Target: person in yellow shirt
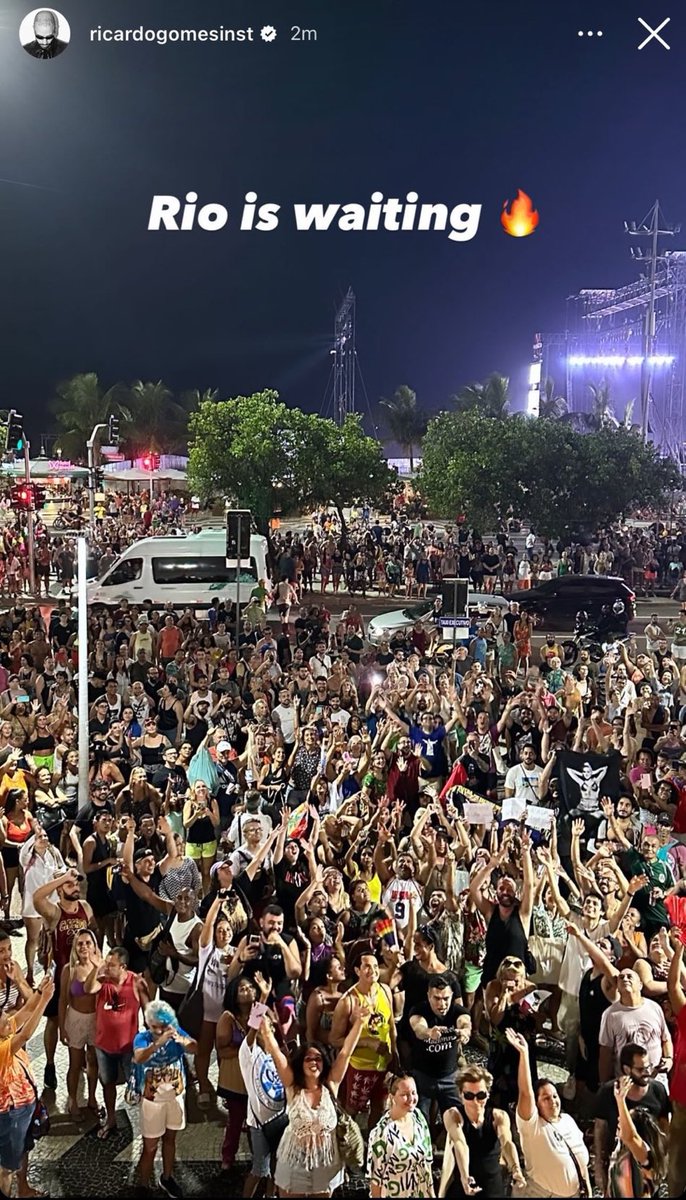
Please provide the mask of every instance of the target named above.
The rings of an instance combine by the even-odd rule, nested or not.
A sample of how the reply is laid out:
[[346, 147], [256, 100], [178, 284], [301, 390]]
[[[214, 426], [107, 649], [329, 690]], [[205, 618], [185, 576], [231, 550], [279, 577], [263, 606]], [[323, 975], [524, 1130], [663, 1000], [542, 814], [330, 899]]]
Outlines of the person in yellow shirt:
[[375, 954], [364, 949], [353, 967], [357, 982], [341, 998], [334, 1011], [330, 1042], [332, 1046], [340, 1048], [350, 1030], [357, 1005], [362, 1005], [364, 1016], [359, 1039], [351, 1057], [345, 1080], [344, 1108], [353, 1116], [370, 1109], [370, 1128], [380, 1119], [386, 1098], [385, 1077], [389, 1068], [398, 1069], [398, 1062], [395, 1021], [390, 986], [379, 982], [379, 964]]

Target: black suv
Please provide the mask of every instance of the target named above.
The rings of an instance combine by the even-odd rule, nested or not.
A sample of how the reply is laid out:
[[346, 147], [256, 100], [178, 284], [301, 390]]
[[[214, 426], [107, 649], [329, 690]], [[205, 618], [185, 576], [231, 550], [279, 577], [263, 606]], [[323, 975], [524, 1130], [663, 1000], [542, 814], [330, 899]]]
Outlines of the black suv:
[[568, 574], [542, 583], [528, 591], [513, 593], [512, 598], [518, 601], [521, 609], [536, 614], [543, 626], [552, 629], [573, 628], [577, 612], [584, 611], [588, 614], [589, 623], [597, 622], [605, 605], [612, 606], [618, 599], [624, 603], [628, 620], [633, 620], [635, 616], [635, 594], [622, 578], [590, 575], [580, 575]]

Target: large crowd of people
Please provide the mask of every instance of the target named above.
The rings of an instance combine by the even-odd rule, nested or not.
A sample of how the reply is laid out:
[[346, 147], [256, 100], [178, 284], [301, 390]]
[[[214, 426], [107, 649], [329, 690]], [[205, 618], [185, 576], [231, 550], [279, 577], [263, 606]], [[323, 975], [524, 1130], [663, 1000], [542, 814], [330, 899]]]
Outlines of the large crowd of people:
[[[69, 1116], [102, 1140], [117, 1137], [122, 1107], [135, 1111], [143, 1144], [134, 1185], [146, 1195], [156, 1179], [167, 1196], [185, 1194], [175, 1152], [191, 1092], [200, 1118], [225, 1120], [216, 1192], [327, 1196], [339, 1188], [379, 1196], [681, 1196], [686, 1186], [686, 658], [671, 623], [652, 617], [641, 637], [565, 669], [553, 634], [538, 649], [513, 597], [506, 611], [478, 615], [466, 644], [439, 656], [422, 622], [370, 646], [356, 593], [423, 596], [445, 576], [469, 576], [478, 591], [517, 591], [552, 572], [620, 574], [650, 596], [658, 583], [680, 593], [686, 542], [649, 527], [606, 531], [591, 545], [551, 546], [530, 534], [511, 544], [507, 530], [488, 543], [459, 523], [438, 529], [400, 512], [384, 522], [360, 509], [343, 531], [329, 513], [317, 514], [304, 533], [275, 533], [273, 582], [256, 587], [234, 645], [232, 614], [218, 602], [198, 612], [142, 603], [89, 614], [89, 794], [83, 803], [78, 743], [76, 614], [67, 600], [35, 603], [12, 590], [0, 626], [0, 1191], [31, 1196], [30, 1154], [63, 1068]], [[174, 520], [167, 511], [102, 513], [90, 552], [103, 563], [134, 538]], [[70, 540], [38, 530], [37, 547], [48, 546], [47, 584], [74, 576]], [[21, 531], [5, 524], [5, 563], [22, 554]], [[38, 1078], [29, 1043], [42, 1032], [46, 1067]], [[325, 596], [349, 592], [341, 619], [332, 620]]]

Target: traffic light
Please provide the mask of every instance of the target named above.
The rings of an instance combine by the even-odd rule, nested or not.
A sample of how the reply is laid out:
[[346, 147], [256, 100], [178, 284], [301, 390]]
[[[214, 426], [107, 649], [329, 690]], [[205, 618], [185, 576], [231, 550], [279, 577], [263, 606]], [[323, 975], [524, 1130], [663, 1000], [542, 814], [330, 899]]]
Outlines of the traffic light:
[[226, 511], [226, 561], [240, 559], [244, 562], [250, 562], [251, 510], [230, 510]]
[[445, 578], [441, 584], [442, 606], [440, 615], [465, 615], [467, 611], [469, 592], [469, 579]]
[[38, 511], [43, 508], [46, 502], [45, 490], [41, 485], [24, 481], [15, 483], [11, 488], [10, 495], [12, 504], [19, 512]]
[[160, 457], [159, 453], [153, 453], [151, 452], [143, 457], [142, 462], [143, 469], [152, 473], [153, 472], [158, 470], [160, 466]]
[[109, 417], [108, 430], [108, 436], [110, 445], [117, 446], [119, 445], [120, 437], [120, 418], [116, 415], [112, 415]]
[[12, 409], [9, 413], [7, 429], [7, 450], [23, 452], [25, 440], [23, 426], [23, 415]]

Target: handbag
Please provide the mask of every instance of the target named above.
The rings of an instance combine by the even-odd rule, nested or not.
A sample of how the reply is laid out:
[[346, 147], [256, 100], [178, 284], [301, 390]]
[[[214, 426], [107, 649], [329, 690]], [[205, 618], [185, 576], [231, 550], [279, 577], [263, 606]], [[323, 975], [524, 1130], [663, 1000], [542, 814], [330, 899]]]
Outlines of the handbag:
[[524, 961], [527, 977], [531, 977], [538, 971], [538, 966], [536, 958], [527, 945], [524, 955]]
[[577, 1176], [579, 1189], [578, 1194], [580, 1200], [589, 1200], [590, 1194], [578, 1160], [566, 1139], [553, 1127], [553, 1134], [555, 1142], [565, 1149], [569, 1154], [572, 1160]]
[[46, 832], [60, 825], [64, 824], [65, 818], [65, 814], [60, 805], [45, 805], [38, 803], [36, 806], [35, 815], [36, 819]]
[[[173, 978], [175, 971], [170, 971], [167, 955], [160, 952], [158, 948], [159, 944], [168, 937], [172, 925], [176, 917], [176, 912], [172, 911], [164, 926], [160, 925], [150, 936], [150, 940], [155, 939], [155, 944], [149, 955], [148, 968], [152, 981], [159, 987], [163, 987]], [[136, 939], [138, 945], [143, 940], [147, 940], [147, 934], [145, 939]]]
[[268, 1144], [270, 1155], [275, 1153], [278, 1149], [281, 1139], [289, 1123], [289, 1116], [286, 1108], [272, 1117], [267, 1121], [263, 1123], [259, 1121], [251, 1105], [249, 1105], [258, 1126], [262, 1132]]
[[49, 1133], [50, 1129], [50, 1118], [48, 1110], [38, 1093], [36, 1085], [31, 1075], [23, 1063], [18, 1059], [19, 1064], [33, 1090], [35, 1098], [35, 1105], [26, 1135], [26, 1150], [30, 1150], [36, 1142]]
[[361, 1168], [364, 1162], [364, 1140], [360, 1129], [353, 1117], [344, 1110], [329, 1087], [329, 1093], [332, 1099], [337, 1116], [337, 1122], [335, 1136], [341, 1162], [343, 1166], [350, 1169]]
[[184, 997], [179, 1006], [178, 1015], [179, 1024], [191, 1037], [197, 1040], [200, 1034], [204, 1017], [204, 993], [203, 989], [205, 976], [209, 962], [215, 950], [211, 950], [206, 959], [200, 976]]

